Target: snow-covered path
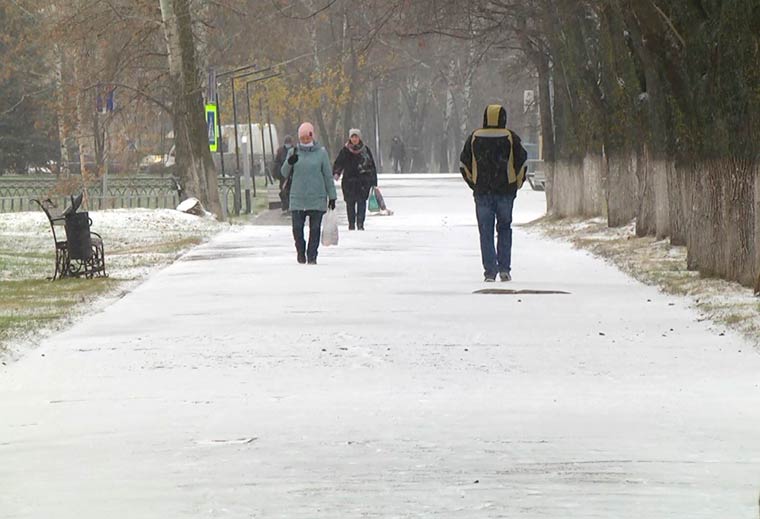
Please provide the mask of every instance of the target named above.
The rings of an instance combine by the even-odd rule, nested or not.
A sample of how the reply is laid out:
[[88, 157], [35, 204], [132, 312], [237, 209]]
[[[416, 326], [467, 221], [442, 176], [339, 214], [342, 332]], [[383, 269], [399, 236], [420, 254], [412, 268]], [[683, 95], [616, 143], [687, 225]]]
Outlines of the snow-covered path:
[[[332, 518], [342, 517], [755, 518], [760, 484], [760, 354], [739, 338], [711, 331], [681, 299], [664, 296], [586, 254], [516, 229], [512, 289], [566, 290], [571, 295], [474, 295], [482, 285], [472, 201], [462, 181], [437, 179], [385, 181], [385, 194], [396, 216], [369, 218], [366, 233], [342, 233], [340, 248], [322, 249], [319, 267], [297, 265], [288, 227], [243, 227], [220, 236], [154, 276], [128, 296], [0, 370], [0, 518]], [[541, 215], [543, 197], [525, 189], [518, 200], [515, 219], [523, 222]]]

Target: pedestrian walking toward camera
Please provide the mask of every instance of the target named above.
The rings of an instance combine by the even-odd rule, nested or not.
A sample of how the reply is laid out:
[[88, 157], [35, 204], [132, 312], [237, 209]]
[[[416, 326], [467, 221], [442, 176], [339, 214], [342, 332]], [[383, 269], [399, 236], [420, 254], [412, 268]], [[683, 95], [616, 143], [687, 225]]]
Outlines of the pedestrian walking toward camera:
[[279, 182], [281, 206], [282, 210], [285, 214], [289, 209], [290, 185], [291, 178], [287, 179], [283, 177], [281, 171], [289, 152], [293, 147], [293, 137], [290, 135], [286, 135], [283, 144], [277, 151], [274, 162], [274, 168], [275, 174], [278, 178]]
[[[512, 217], [513, 208], [517, 193], [525, 179], [527, 160], [527, 151], [523, 148], [519, 135], [506, 128], [508, 112], [500, 105], [489, 105], [485, 110], [483, 128], [473, 132], [466, 141], [460, 157], [460, 170], [465, 181], [473, 191], [480, 238], [481, 255], [486, 282], [494, 282], [498, 273], [501, 281], [511, 281]], [[494, 247], [494, 227], [498, 235], [498, 246]]]
[[351, 129], [349, 133], [349, 139], [338, 155], [333, 166], [333, 173], [336, 180], [342, 178], [341, 184], [343, 195], [347, 208], [349, 230], [364, 230], [368, 200], [371, 189], [378, 186], [376, 166], [371, 152], [362, 139], [362, 135], [360, 129]]
[[404, 143], [399, 136], [394, 136], [391, 143], [390, 154], [390, 158], [393, 165], [394, 173], [398, 174], [402, 173], [404, 163], [406, 156], [406, 151]]
[[[314, 140], [314, 129], [311, 123], [305, 122], [298, 129], [299, 143], [288, 152], [287, 158], [281, 169], [282, 177], [291, 181], [289, 206], [291, 211], [293, 233], [298, 263], [316, 264], [320, 239], [322, 219], [328, 208], [334, 210], [337, 196], [327, 151]], [[307, 218], [309, 222], [308, 245], [303, 234]]]

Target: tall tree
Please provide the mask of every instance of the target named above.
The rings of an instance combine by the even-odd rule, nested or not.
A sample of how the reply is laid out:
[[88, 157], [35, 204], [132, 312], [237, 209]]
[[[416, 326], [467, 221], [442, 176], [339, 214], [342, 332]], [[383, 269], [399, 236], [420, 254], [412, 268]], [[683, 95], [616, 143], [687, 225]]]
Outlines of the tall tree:
[[187, 195], [198, 197], [209, 210], [221, 217], [222, 213], [218, 190], [216, 170], [209, 149], [201, 82], [198, 67], [195, 36], [193, 32], [193, 22], [190, 9], [191, 0], [159, 0], [166, 41], [171, 83], [173, 87], [172, 114], [174, 131], [177, 172], [183, 184], [183, 189]]

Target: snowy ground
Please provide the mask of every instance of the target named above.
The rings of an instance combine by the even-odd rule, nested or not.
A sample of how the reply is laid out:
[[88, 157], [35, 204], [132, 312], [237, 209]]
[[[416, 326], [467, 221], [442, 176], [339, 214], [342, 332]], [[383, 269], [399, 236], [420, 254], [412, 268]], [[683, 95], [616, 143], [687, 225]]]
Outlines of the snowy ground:
[[588, 219], [576, 218], [572, 219], [543, 219], [530, 226], [549, 236], [569, 240], [577, 247], [588, 250], [608, 260], [636, 279], [658, 287], [667, 293], [689, 296], [693, 307], [700, 313], [701, 319], [712, 321], [719, 333], [728, 328], [738, 331], [757, 347], [760, 347], [760, 300], [754, 296], [752, 289], [717, 278], [706, 278], [695, 272], [687, 270], [687, 248], [682, 246], [671, 246], [669, 239], [657, 240], [652, 237], [636, 237], [634, 223], [618, 228], [609, 228], [605, 218]]
[[[169, 209], [150, 210], [146, 209], [121, 209], [90, 213], [93, 231], [102, 235], [105, 241], [107, 258], [110, 274], [120, 279], [132, 279], [141, 277], [150, 272], [152, 263], [165, 263], [164, 255], [174, 253], [162, 249], [162, 245], [172, 245], [183, 240], [201, 239], [219, 231], [221, 225], [212, 218], [201, 218]], [[48, 221], [41, 211], [0, 214], [0, 253], [12, 251], [16, 253], [48, 253], [53, 256], [53, 242]], [[0, 280], [10, 280], [19, 279], [19, 273], [0, 269]], [[48, 277], [53, 275], [53, 262], [49, 266]], [[63, 227], [56, 231], [61, 233], [60, 239], [64, 239]]]
[[[174, 261], [180, 253], [228, 227], [212, 218], [200, 218], [168, 209], [151, 210], [134, 209], [91, 212], [92, 230], [102, 236], [105, 243], [107, 279], [67, 279], [52, 283], [48, 280], [54, 273], [54, 251], [52, 235], [45, 215], [40, 211], [0, 214], [0, 360], [5, 361], [7, 357], [20, 355], [42, 338], [68, 326], [81, 315], [92, 313], [128, 291], [152, 272]], [[64, 239], [62, 227], [57, 230], [59, 239]]]
[[[760, 467], [760, 355], [737, 335], [719, 336], [689, 308], [687, 299], [663, 295], [586, 253], [516, 228], [512, 289], [566, 290], [570, 295], [542, 296], [474, 295], [482, 287], [472, 200], [460, 180], [384, 180], [386, 198], [396, 216], [369, 218], [366, 233], [342, 233], [340, 247], [321, 251], [319, 267], [297, 265], [288, 226], [239, 227], [194, 250], [109, 308], [48, 341], [16, 363], [0, 367], [0, 518], [361, 517], [701, 518], [756, 517]], [[516, 219], [524, 223], [542, 214], [543, 196], [524, 190], [518, 200]]]

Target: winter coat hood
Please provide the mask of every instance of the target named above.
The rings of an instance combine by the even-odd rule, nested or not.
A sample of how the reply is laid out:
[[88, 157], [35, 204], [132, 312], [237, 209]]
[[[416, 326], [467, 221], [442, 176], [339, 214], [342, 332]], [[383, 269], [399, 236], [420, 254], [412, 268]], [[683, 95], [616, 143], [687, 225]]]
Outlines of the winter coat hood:
[[507, 122], [507, 114], [506, 110], [503, 106], [496, 104], [492, 104], [487, 107], [484, 113], [483, 124], [483, 128], [498, 128], [502, 129], [506, 128]]

